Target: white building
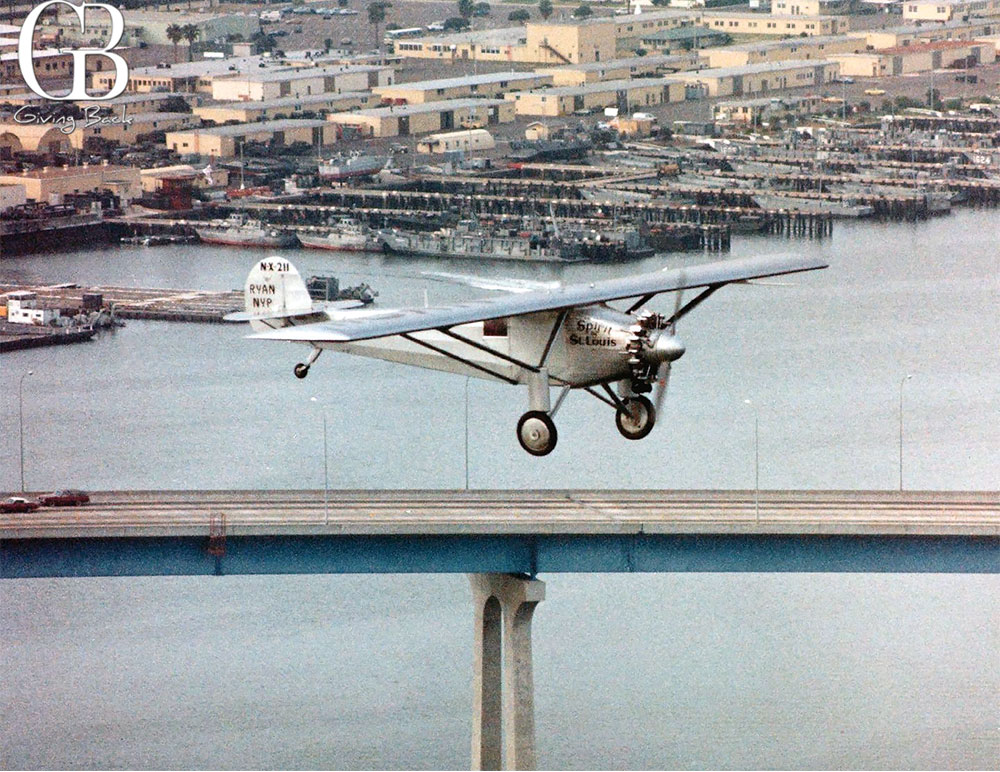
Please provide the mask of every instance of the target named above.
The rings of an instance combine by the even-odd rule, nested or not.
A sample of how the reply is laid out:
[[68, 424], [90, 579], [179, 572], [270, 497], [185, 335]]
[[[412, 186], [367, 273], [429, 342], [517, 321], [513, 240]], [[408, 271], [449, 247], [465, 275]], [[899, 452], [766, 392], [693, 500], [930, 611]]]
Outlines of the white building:
[[469, 151], [493, 149], [496, 145], [493, 136], [486, 129], [472, 129], [468, 130], [433, 134], [421, 140], [417, 146], [417, 153], [438, 154], [459, 151]]
[[60, 311], [56, 309], [37, 308], [37, 294], [29, 291], [18, 291], [6, 295], [7, 309], [7, 321], [18, 324], [47, 325], [60, 317]]

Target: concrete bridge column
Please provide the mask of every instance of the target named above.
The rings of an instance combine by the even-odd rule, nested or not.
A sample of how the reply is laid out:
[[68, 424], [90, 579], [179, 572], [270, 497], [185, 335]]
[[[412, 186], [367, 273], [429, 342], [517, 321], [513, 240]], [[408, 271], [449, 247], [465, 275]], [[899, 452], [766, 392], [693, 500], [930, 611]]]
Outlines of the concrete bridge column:
[[474, 692], [472, 746], [472, 770], [533, 769], [536, 764], [531, 643], [531, 623], [535, 607], [544, 597], [545, 583], [512, 575], [496, 574], [469, 574], [475, 608]]

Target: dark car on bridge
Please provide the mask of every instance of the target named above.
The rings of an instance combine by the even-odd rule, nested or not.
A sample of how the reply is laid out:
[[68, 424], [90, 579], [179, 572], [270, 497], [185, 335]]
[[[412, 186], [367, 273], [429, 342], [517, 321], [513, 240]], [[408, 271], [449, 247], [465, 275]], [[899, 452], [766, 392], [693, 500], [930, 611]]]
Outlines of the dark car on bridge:
[[46, 494], [39, 497], [39, 501], [42, 506], [77, 506], [89, 503], [90, 499], [88, 494], [79, 490], [61, 490]]
[[38, 502], [26, 499], [22, 497], [10, 497], [0, 502], [0, 512], [9, 513], [24, 513], [31, 512], [38, 509], [40, 505]]

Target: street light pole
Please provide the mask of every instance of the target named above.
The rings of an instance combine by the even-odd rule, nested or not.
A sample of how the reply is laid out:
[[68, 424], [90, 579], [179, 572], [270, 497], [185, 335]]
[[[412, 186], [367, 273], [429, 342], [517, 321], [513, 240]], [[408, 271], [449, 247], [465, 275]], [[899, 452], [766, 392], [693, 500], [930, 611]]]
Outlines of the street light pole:
[[324, 409], [323, 414], [324, 466], [324, 525], [329, 525], [329, 487], [328, 464], [327, 420], [326, 414]]
[[465, 386], [465, 490], [468, 491], [469, 487], [469, 384], [472, 376], [467, 376]]
[[26, 377], [33, 375], [33, 371], [29, 370], [22, 375], [19, 382], [18, 396], [19, 408], [19, 438], [20, 460], [20, 488], [21, 492], [25, 492], [24, 461], [24, 442], [23, 419], [23, 384]]
[[899, 456], [899, 490], [903, 491], [903, 388], [906, 382], [912, 378], [912, 374], [907, 374], [900, 380], [898, 413], [899, 421], [899, 442], [898, 446]]
[[755, 522], [759, 525], [760, 521], [759, 498], [760, 485], [759, 484], [759, 412], [756, 406], [751, 400], [747, 399], [743, 402], [754, 410], [754, 451], [755, 473]]

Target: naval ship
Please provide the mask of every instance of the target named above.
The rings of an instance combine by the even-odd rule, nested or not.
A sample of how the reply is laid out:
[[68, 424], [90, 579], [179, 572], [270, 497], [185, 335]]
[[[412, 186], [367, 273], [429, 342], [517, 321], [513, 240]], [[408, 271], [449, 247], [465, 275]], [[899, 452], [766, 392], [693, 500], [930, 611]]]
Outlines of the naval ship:
[[386, 253], [436, 257], [560, 262], [585, 260], [579, 242], [561, 239], [556, 232], [519, 230], [499, 227], [487, 228], [472, 220], [462, 220], [454, 227], [447, 227], [431, 232], [420, 232], [395, 229], [378, 231], [375, 239], [377, 248]]
[[298, 240], [294, 233], [270, 227], [258, 220], [249, 217], [243, 213], [236, 212], [230, 215], [222, 226], [195, 228], [196, 234], [203, 243], [250, 247], [290, 247], [298, 245]]

